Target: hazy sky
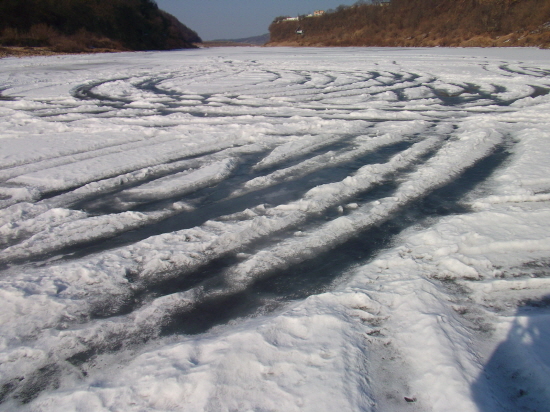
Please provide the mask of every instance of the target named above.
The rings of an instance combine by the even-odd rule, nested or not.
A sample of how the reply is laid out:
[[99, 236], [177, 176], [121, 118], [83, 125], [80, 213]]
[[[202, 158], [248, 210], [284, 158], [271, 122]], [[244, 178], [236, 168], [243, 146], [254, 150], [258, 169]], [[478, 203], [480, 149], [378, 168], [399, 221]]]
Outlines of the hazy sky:
[[268, 27], [275, 17], [283, 15], [296, 16], [300, 14], [308, 14], [319, 9], [323, 10], [334, 9], [341, 4], [348, 5], [354, 4], [357, 0], [156, 0], [159, 7], [177, 17], [180, 21], [193, 30], [204, 40], [225, 39], [235, 39], [249, 37], [268, 33]]

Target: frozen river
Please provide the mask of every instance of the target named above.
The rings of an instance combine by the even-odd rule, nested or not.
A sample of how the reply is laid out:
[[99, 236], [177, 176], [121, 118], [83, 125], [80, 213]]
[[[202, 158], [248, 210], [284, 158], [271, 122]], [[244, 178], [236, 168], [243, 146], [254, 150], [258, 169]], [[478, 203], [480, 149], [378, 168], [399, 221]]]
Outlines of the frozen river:
[[0, 69], [0, 411], [482, 411], [543, 411], [550, 401], [550, 51], [533, 49], [360, 49], [223, 48], [180, 51], [1, 59]]

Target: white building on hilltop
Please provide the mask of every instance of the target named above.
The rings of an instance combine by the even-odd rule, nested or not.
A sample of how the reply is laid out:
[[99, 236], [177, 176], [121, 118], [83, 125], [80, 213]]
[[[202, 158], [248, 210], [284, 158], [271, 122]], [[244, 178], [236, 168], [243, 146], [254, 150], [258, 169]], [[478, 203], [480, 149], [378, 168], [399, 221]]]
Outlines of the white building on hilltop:
[[[305, 17], [317, 17], [321, 16], [325, 14], [325, 11], [323, 10], [316, 10], [311, 14], [305, 15]], [[283, 21], [296, 21], [300, 20], [300, 17], [288, 17], [282, 20]]]

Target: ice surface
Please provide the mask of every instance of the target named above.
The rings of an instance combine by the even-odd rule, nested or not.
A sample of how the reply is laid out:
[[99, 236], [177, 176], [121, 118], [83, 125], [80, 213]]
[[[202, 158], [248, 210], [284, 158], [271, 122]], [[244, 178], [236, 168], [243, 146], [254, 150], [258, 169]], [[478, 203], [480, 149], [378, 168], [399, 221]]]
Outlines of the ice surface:
[[341, 49], [234, 48], [160, 52], [2, 59], [0, 118], [0, 411], [191, 411], [492, 411], [545, 410], [550, 402], [549, 318], [550, 314], [550, 184], [548, 160], [550, 153], [550, 51], [530, 49]]

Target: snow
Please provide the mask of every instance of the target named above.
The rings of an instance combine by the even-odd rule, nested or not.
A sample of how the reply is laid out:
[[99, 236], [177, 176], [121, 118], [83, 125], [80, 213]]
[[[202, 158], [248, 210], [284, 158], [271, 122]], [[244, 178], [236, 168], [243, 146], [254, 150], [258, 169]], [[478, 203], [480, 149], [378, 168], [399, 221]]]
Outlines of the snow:
[[230, 48], [179, 51], [2, 59], [0, 70], [0, 369], [0, 411], [248, 411], [490, 411], [545, 410], [550, 401], [550, 302], [550, 181], [548, 177], [550, 86], [550, 51], [531, 49], [355, 49]]

